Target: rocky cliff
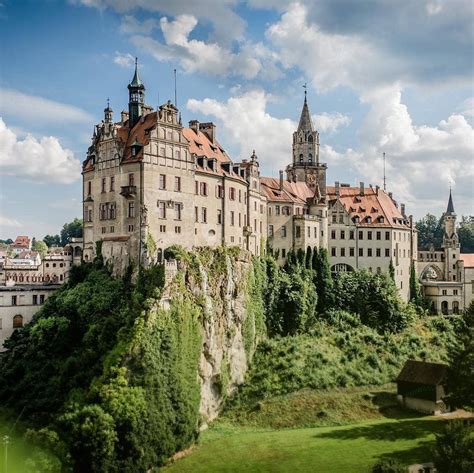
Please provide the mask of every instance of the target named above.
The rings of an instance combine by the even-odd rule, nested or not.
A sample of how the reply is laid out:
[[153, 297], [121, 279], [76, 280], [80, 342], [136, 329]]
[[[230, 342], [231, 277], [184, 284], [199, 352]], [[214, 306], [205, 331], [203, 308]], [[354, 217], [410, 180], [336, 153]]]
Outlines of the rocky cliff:
[[182, 298], [185, 291], [201, 309], [200, 324], [202, 342], [197, 373], [200, 387], [200, 429], [205, 428], [209, 422], [217, 416], [224, 401], [243, 381], [251, 357], [257, 342], [263, 335], [263, 308], [260, 300], [251, 295], [258, 280], [254, 263], [248, 253], [231, 250], [203, 250], [192, 253], [177, 252], [166, 266], [166, 284], [162, 294], [161, 307], [168, 310], [177, 300]]

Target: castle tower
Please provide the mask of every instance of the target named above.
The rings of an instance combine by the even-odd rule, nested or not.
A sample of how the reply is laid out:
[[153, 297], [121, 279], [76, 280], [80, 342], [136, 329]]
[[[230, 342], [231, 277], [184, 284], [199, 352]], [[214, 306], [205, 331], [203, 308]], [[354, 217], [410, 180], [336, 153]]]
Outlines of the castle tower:
[[287, 167], [287, 178], [291, 181], [299, 181], [306, 182], [312, 189], [316, 189], [316, 184], [319, 184], [321, 195], [326, 196], [326, 165], [319, 162], [319, 135], [318, 131], [314, 129], [307, 101], [306, 90], [305, 92], [305, 98], [299, 122], [298, 128], [293, 134], [293, 157], [292, 164]]
[[128, 86], [129, 94], [129, 128], [133, 128], [142, 114], [143, 110], [145, 95], [145, 87], [140, 78], [138, 72], [137, 57], [135, 60], [135, 72], [133, 78], [131, 82]]
[[457, 267], [457, 261], [459, 260], [460, 246], [459, 239], [456, 230], [456, 214], [454, 208], [451, 190], [450, 191], [447, 209], [443, 216], [444, 228], [443, 244], [442, 244], [445, 254], [445, 277], [447, 281], [454, 281], [458, 280]]
[[109, 99], [107, 99], [107, 106], [104, 110], [104, 122], [107, 123], [113, 123], [113, 110], [111, 109]]

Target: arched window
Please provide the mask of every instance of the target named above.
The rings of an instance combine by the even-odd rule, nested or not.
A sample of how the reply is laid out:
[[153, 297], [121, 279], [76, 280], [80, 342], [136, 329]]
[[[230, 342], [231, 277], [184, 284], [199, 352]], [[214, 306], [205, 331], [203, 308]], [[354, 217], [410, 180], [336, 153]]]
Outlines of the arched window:
[[311, 152], [308, 157], [308, 161], [311, 163], [313, 159], [312, 156]]
[[163, 261], [163, 251], [160, 247], [157, 251], [157, 261], [158, 263], [162, 263]]
[[308, 137], [308, 142], [311, 143], [313, 142], [313, 136], [310, 134]]
[[454, 301], [452, 305], [452, 310], [453, 314], [459, 314], [459, 303], [458, 301]]
[[23, 327], [23, 316], [19, 314], [18, 314], [13, 317], [13, 327], [14, 329]]
[[441, 310], [442, 314], [447, 315], [448, 313], [448, 302], [446, 301], [442, 301], [441, 306]]
[[299, 161], [302, 162], [303, 162], [304, 156], [303, 158], [303, 154], [300, 154], [299, 157]]

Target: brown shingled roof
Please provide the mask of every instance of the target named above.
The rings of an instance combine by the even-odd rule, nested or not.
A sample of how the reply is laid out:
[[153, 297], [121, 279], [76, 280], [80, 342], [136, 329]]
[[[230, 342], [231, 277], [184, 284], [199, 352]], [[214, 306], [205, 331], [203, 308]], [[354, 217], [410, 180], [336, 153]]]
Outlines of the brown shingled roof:
[[413, 360], [407, 360], [396, 380], [397, 381], [428, 385], [438, 385], [443, 383], [447, 373], [448, 365], [436, 363], [425, 362]]

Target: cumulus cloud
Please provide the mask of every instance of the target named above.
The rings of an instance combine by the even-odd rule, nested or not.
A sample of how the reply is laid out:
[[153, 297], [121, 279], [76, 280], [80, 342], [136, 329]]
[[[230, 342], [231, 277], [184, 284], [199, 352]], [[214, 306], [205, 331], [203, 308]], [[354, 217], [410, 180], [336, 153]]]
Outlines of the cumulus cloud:
[[89, 113], [77, 107], [70, 105], [57, 102], [44, 98], [36, 96], [28, 95], [13, 89], [1, 88], [0, 93], [1, 98], [0, 103], [0, 114], [5, 115], [12, 116], [29, 121], [38, 121], [52, 123], [62, 123], [66, 122], [77, 123], [91, 123], [94, 119]]
[[220, 140], [224, 143], [229, 143], [239, 148], [240, 159], [248, 158], [254, 149], [261, 158], [267, 172], [276, 172], [286, 166], [291, 155], [291, 137], [297, 123], [289, 119], [280, 119], [272, 116], [266, 110], [269, 97], [263, 90], [254, 90], [238, 96], [229, 98], [225, 103], [209, 98], [202, 100], [189, 99], [186, 106], [190, 111], [215, 118], [222, 127], [223, 139]]
[[126, 13], [134, 11], [142, 10], [150, 12], [158, 12], [162, 14], [176, 16], [187, 14], [212, 23], [214, 30], [214, 35], [221, 40], [229, 40], [241, 37], [243, 33], [245, 22], [233, 9], [239, 2], [239, 0], [200, 0], [199, 2], [187, 0], [175, 0], [171, 1], [167, 0], [72, 0], [74, 3], [101, 9], [110, 8], [120, 13]]
[[15, 134], [6, 125], [2, 118], [0, 118], [0, 172], [4, 175], [10, 175], [37, 182], [46, 183], [52, 183], [69, 184], [81, 178], [81, 168], [79, 160], [75, 159], [71, 151], [62, 147], [57, 138], [53, 137], [43, 137], [39, 140], [29, 134], [23, 140], [19, 140]]
[[197, 25], [198, 21], [194, 15], [178, 15], [173, 21], [163, 16], [160, 21], [160, 26], [164, 39], [163, 43], [145, 35], [135, 35], [130, 38], [134, 45], [150, 54], [159, 61], [173, 61], [178, 60], [185, 71], [189, 73], [198, 72], [213, 75], [228, 75], [241, 76], [247, 79], [252, 79], [260, 74], [268, 78], [278, 77], [278, 70], [274, 63], [275, 55], [262, 44], [252, 44], [245, 42], [241, 43], [238, 51], [234, 52], [230, 49], [215, 42], [210, 42], [188, 38]]
[[351, 119], [348, 115], [342, 114], [338, 112], [332, 112], [330, 113], [325, 112], [314, 116], [313, 119], [314, 124], [317, 130], [322, 133], [333, 133], [337, 131], [341, 126], [346, 126], [351, 123]]
[[135, 58], [129, 53], [121, 53], [117, 51], [116, 51], [113, 62], [118, 65], [125, 68], [131, 68], [134, 66], [135, 62]]

